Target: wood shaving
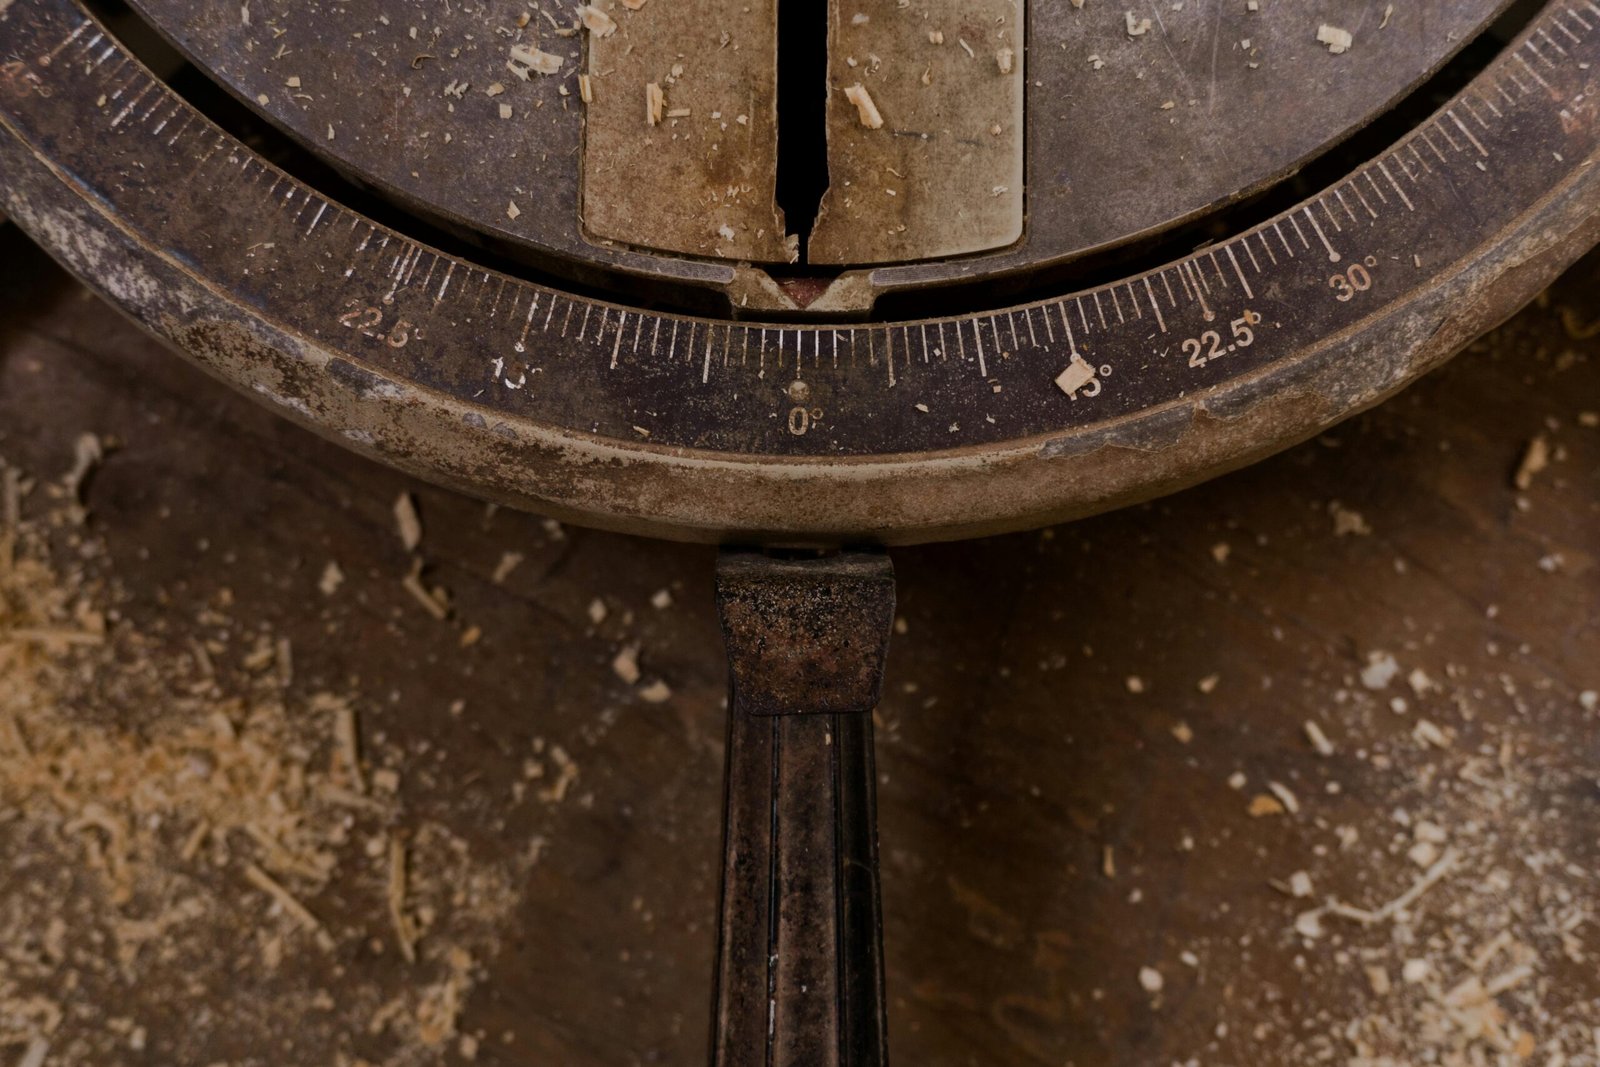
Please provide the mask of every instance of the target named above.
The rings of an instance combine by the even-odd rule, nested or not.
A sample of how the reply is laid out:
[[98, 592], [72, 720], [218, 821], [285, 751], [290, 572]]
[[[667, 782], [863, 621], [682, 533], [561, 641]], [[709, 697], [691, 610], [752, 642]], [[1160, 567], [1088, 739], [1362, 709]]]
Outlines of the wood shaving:
[[1350, 920], [1365, 926], [1376, 925], [1390, 920], [1407, 909], [1441, 881], [1454, 869], [1459, 859], [1459, 853], [1452, 849], [1446, 851], [1437, 862], [1403, 893], [1375, 910], [1363, 909], [1332, 900], [1324, 910], [1326, 914]]
[[511, 72], [524, 81], [528, 80], [530, 72], [545, 76], [559, 74], [564, 62], [561, 56], [534, 48], [529, 48], [522, 46], [514, 46], [510, 49], [507, 67]]
[[396, 837], [391, 837], [388, 855], [388, 877], [386, 897], [391, 924], [402, 956], [409, 963], [415, 963], [417, 959], [416, 945], [418, 936], [415, 926], [406, 910], [407, 886], [407, 852], [403, 843]]
[[[399, 835], [398, 773], [376, 764], [364, 786], [354, 745], [356, 701], [340, 693], [290, 691], [288, 638], [265, 631], [257, 619], [239, 628], [219, 609], [207, 609], [204, 639], [146, 633], [139, 621], [146, 605], [126, 602], [93, 568], [111, 568], [104, 546], [70, 521], [74, 503], [59, 495], [57, 511], [37, 519], [21, 514], [27, 478], [20, 475], [13, 558], [0, 576], [0, 855], [25, 877], [0, 899], [0, 1045], [21, 1044], [28, 1065], [121, 1063], [144, 1046], [144, 1029], [118, 1026], [118, 1013], [192, 1000], [198, 989], [241, 1047], [272, 1048], [289, 1018], [303, 1062], [362, 1063], [351, 1044], [382, 1014], [374, 1037], [402, 1049], [432, 1048], [428, 1040], [457, 1040], [460, 1016], [478, 979], [475, 960], [497, 953], [499, 932], [515, 913], [539, 844], [475, 859], [464, 840], [432, 821]], [[402, 973], [340, 955], [336, 972], [294, 963], [295, 952], [314, 945], [335, 951], [389, 930], [410, 935], [417, 963]], [[214, 1063], [216, 1026], [165, 1027], [159, 1060], [172, 1063]], [[402, 878], [371, 878], [356, 853], [367, 840], [406, 841]], [[23, 641], [8, 639], [16, 630], [91, 635], [93, 640]], [[50, 538], [71, 535], [64, 573], [51, 566]], [[380, 1059], [386, 1067], [419, 1067], [423, 1060], [405, 1055]], [[376, 741], [371, 760], [398, 760], [400, 754]], [[104, 601], [118, 605], [115, 628], [105, 626]], [[316, 901], [333, 892], [341, 903], [324, 913]], [[263, 894], [282, 921], [262, 921]], [[396, 885], [403, 926], [389, 912]], [[39, 944], [47, 946], [46, 967], [35, 968]], [[18, 980], [40, 995], [15, 996]]]
[[1269, 790], [1276, 799], [1281, 803], [1284, 810], [1291, 815], [1300, 813], [1300, 805], [1296, 796], [1287, 786], [1275, 781], [1269, 781], [1267, 785]]
[[579, 772], [577, 765], [561, 745], [551, 746], [550, 756], [557, 769], [556, 777], [550, 785], [539, 792], [540, 797], [545, 803], [558, 804], [565, 800], [569, 790], [578, 778]]
[[14, 564], [16, 541], [21, 520], [21, 483], [20, 472], [0, 461], [0, 574], [10, 571]]
[[22, 1056], [17, 1062], [17, 1067], [45, 1067], [51, 1046], [49, 1041], [41, 1037], [35, 1037], [29, 1043]]
[[318, 918], [284, 887], [253, 862], [246, 866], [244, 873], [247, 881], [273, 899], [281, 909], [291, 916], [314, 937], [318, 946], [326, 951], [333, 951], [336, 942]]
[[331, 773], [334, 780], [349, 785], [358, 795], [367, 793], [367, 784], [361, 766], [358, 728], [355, 709], [347, 700], [325, 693], [314, 696], [310, 704], [313, 712], [333, 712], [333, 732], [335, 741], [334, 762]]

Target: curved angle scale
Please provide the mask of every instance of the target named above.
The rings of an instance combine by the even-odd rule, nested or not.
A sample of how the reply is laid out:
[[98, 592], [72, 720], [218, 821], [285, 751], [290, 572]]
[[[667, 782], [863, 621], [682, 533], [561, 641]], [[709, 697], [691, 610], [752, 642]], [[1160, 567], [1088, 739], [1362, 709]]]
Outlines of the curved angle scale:
[[336, 202], [262, 159], [153, 76], [75, 0], [15, 0], [0, 18], [0, 207], [96, 289], [201, 364], [298, 420], [420, 474], [493, 498], [600, 526], [698, 540], [911, 542], [1011, 529], [1093, 512], [1177, 488], [1283, 448], [1391, 394], [1520, 306], [1600, 236], [1600, 129], [1593, 100], [1600, 74], [1600, 5], [1552, 2], [1462, 92], [1392, 146], [1295, 208], [1153, 271], [1057, 298], [946, 318], [880, 323], [764, 323], [660, 313], [528, 282], [420, 244]]

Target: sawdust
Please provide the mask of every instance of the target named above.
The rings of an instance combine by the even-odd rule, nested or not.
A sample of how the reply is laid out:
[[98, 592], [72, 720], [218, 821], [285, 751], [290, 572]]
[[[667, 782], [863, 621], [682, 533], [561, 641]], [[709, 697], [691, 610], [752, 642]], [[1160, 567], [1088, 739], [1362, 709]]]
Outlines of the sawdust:
[[[498, 943], [534, 854], [484, 860], [443, 825], [407, 825], [398, 751], [360, 741], [359, 693], [296, 690], [287, 643], [251, 624], [247, 637], [179, 645], [140, 631], [104, 560], [103, 547], [81, 524], [82, 449], [65, 492], [40, 493], [35, 482], [7, 468], [0, 584], [0, 856], [0, 1059], [47, 1063], [116, 1062], [146, 1048], [167, 1063], [230, 1063], [293, 1062], [405, 1067], [475, 1050], [482, 1036], [463, 1032], [462, 1013]], [[224, 613], [232, 598], [222, 590], [204, 621], [208, 634], [243, 628]], [[402, 969], [380, 962], [387, 952], [409, 961]], [[118, 1004], [152, 1015], [136, 1019], [118, 1014]], [[235, 1060], [217, 1060], [218, 1048], [238, 1050]]]
[[[1392, 709], [1382, 698], [1353, 689], [1340, 692], [1343, 720], [1361, 728], [1356, 757], [1390, 781], [1405, 783], [1405, 801], [1390, 812], [1391, 833], [1372, 826], [1323, 825], [1330, 840], [1308, 856], [1308, 884], [1344, 886], [1346, 895], [1329, 892], [1315, 908], [1299, 911], [1286, 926], [1285, 942], [1308, 989], [1365, 990], [1365, 995], [1328, 997], [1297, 1021], [1287, 1062], [1375, 1067], [1428, 1063], [1451, 1067], [1592, 1067], [1600, 1062], [1600, 1006], [1581, 993], [1600, 949], [1594, 849], [1579, 827], [1590, 821], [1600, 767], [1572, 768], [1570, 750], [1553, 737], [1547, 747], [1514, 725], [1529, 710], [1527, 698], [1507, 676], [1469, 681], [1459, 668], [1427, 686], [1440, 734], [1458, 740], [1446, 747], [1401, 727], [1383, 740]], [[1504, 728], [1490, 706], [1503, 701], [1518, 709]]]

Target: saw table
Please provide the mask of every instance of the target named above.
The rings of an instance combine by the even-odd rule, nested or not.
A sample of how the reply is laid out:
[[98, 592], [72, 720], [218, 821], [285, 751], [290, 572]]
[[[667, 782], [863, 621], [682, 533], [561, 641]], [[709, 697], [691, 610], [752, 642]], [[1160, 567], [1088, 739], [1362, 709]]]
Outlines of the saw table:
[[880, 547], [1024, 528], [1143, 500], [1271, 454], [1391, 395], [1511, 313], [1600, 237], [1596, 88], [1600, 5], [1469, 0], [1142, 4], [1125, 9], [1009, 0], [554, 5], [154, 0], [11, 0], [0, 10], [0, 208], [103, 296], [203, 366], [287, 415], [416, 474], [520, 507], [611, 529], [766, 549], [725, 555], [718, 588], [734, 677], [716, 1063], [873, 1063], [884, 1058], [870, 724], [892, 612], [892, 574]]

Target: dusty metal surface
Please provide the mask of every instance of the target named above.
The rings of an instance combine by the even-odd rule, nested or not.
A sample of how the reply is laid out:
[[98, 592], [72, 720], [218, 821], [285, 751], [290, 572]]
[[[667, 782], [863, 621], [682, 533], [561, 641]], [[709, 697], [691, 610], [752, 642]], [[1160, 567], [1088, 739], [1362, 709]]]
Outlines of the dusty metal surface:
[[[1431, 0], [1392, 6], [1341, 0], [1308, 12], [1302, 5], [1194, 0], [1181, 6], [1038, 3], [1028, 15], [1028, 232], [1024, 243], [1000, 255], [875, 271], [875, 285], [885, 289], [1014, 272], [1060, 261], [1201, 212], [1284, 176], [1367, 122], [1473, 38], [1506, 0]], [[475, 0], [462, 4], [257, 0], [243, 9], [195, 0], [136, 0], [136, 6], [212, 76], [315, 151], [420, 211], [521, 248], [552, 270], [592, 276], [595, 267], [650, 278], [674, 276], [723, 287], [732, 273], [714, 263], [594, 246], [581, 237], [579, 161], [583, 116], [577, 81], [586, 37], [571, 9], [534, 11]], [[513, 47], [538, 47], [562, 58], [558, 73], [521, 79], [505, 69]], [[944, 5], [870, 5], [840, 11], [848, 17], [883, 7], [900, 20], [945, 10]], [[1338, 56], [1316, 40], [1322, 24], [1352, 32], [1355, 44]], [[598, 5], [620, 23], [629, 14], [618, 2]], [[892, 70], [911, 65], [908, 56], [884, 55]], [[511, 120], [498, 117], [501, 103], [513, 108]], [[507, 218], [510, 200], [521, 214]]]
[[615, 4], [607, 17], [615, 29], [590, 34], [587, 55], [588, 98], [584, 109], [582, 171], [583, 223], [588, 236], [652, 249], [717, 259], [787, 263], [795, 257], [775, 200], [778, 153], [776, 0], [742, 4], [646, 4], [635, 11]]
[[894, 612], [893, 569], [886, 557], [878, 554], [849, 553], [823, 559], [772, 559], [759, 554], [729, 553], [718, 569], [718, 605], [727, 640], [733, 685], [742, 710], [753, 715], [844, 714], [870, 711], [880, 695], [888, 635]]
[[830, 0], [829, 86], [827, 130], [830, 183], [808, 245], [809, 263], [855, 265], [960, 256], [1012, 245], [1023, 235], [1024, 167], [1025, 6], [1017, 0], [934, 0], [913, 6], [886, 0], [859, 3]]
[[751, 552], [724, 552], [717, 565], [717, 604], [731, 676], [726, 759], [725, 823], [711, 1063], [716, 1067], [881, 1067], [888, 1062], [883, 969], [872, 712], [880, 700], [895, 605], [894, 571], [886, 554], [850, 553], [822, 559], [775, 559]]
[[[1343, 0], [1323, 4], [1203, 2], [1169, 3], [1147, 0], [1140, 4], [1040, 3], [1028, 5], [1027, 233], [1023, 243], [1002, 253], [934, 267], [921, 264], [876, 270], [873, 282], [886, 289], [902, 289], [954, 278], [992, 276], [1039, 269], [1161, 229], [1229, 203], [1288, 175], [1374, 119], [1487, 26], [1509, 0], [1475, 0], [1398, 4]], [[1351, 33], [1352, 46], [1337, 54], [1317, 39], [1325, 27]]]
[[1593, 105], [1600, 24], [1554, 4], [1462, 94], [1399, 143], [1320, 195], [1251, 229], [1153, 272], [1058, 299], [948, 318], [851, 326], [764, 325], [663, 315], [544, 288], [455, 259], [370, 222], [264, 163], [151, 80], [67, 0], [23, 0], [4, 15], [19, 52], [0, 79], [5, 207], [19, 223], [142, 322], [278, 409], [401, 465], [497, 498], [619, 528], [701, 539], [918, 541], [1023, 526], [1138, 500], [1255, 459], [1386, 397], [1506, 315], [1593, 240], [1600, 179], [1591, 163], [1600, 137]]

